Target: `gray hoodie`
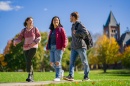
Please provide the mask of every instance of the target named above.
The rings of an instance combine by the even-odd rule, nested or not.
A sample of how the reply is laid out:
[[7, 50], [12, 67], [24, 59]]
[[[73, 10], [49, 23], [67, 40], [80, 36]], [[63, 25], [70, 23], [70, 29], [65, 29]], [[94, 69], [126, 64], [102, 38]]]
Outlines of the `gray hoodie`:
[[[74, 49], [87, 48], [87, 46], [84, 40], [83, 41], [83, 37], [84, 39], [87, 34], [88, 36], [88, 32], [86, 28], [82, 25], [80, 21], [76, 21], [76, 23], [72, 25], [71, 31], [72, 37], [71, 48]], [[73, 34], [73, 30], [75, 30], [75, 27], [78, 22], [80, 24], [78, 26], [75, 34]]]

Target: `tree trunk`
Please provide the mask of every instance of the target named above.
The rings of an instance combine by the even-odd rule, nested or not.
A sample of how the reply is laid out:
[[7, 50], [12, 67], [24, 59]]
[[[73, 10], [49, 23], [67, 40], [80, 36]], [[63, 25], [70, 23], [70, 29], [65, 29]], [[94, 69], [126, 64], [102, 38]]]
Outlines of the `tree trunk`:
[[104, 73], [106, 73], [107, 68], [107, 64], [105, 63], [104, 62], [103, 67]]
[[0, 72], [2, 72], [2, 68], [0, 64]]

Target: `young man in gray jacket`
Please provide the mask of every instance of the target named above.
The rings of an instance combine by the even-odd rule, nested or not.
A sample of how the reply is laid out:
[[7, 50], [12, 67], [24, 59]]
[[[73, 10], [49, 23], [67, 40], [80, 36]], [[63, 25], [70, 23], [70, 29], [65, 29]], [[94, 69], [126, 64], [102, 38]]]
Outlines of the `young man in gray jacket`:
[[74, 23], [72, 25], [71, 31], [72, 35], [71, 50], [70, 65], [69, 71], [69, 75], [64, 77], [65, 80], [72, 81], [74, 80], [74, 67], [76, 59], [78, 56], [79, 55], [81, 59], [82, 63], [84, 66], [84, 76], [83, 80], [89, 80], [89, 75], [88, 77], [89, 71], [89, 66], [86, 53], [87, 46], [83, 38], [87, 35], [88, 35], [88, 31], [86, 29], [81, 23], [82, 22], [78, 21], [79, 16], [78, 12], [73, 12], [72, 14], [71, 12], [70, 18], [70, 22]]

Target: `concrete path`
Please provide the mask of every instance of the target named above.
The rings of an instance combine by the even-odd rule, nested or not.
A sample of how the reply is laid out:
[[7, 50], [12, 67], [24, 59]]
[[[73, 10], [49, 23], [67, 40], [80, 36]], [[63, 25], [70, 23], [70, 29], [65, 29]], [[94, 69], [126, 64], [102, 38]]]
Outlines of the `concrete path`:
[[49, 84], [53, 84], [64, 83], [69, 82], [67, 83], [74, 82], [81, 82], [83, 80], [79, 80], [69, 81], [61, 80], [60, 82], [52, 81], [48, 81], [34, 82], [25, 82], [11, 83], [0, 83], [0, 86], [43, 86]]

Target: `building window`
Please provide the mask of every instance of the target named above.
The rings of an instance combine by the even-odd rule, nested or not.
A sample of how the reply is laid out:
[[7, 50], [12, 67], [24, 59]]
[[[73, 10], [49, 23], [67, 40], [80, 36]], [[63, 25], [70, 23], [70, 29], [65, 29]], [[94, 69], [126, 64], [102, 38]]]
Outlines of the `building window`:
[[116, 30], [113, 30], [110, 32], [115, 33], [116, 33]]

